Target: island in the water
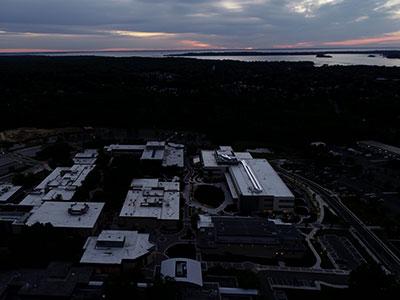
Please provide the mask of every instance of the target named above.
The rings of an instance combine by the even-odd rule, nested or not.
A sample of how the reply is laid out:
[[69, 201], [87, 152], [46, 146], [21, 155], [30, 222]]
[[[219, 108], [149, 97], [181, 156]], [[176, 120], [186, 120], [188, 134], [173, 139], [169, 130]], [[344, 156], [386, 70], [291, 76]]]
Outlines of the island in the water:
[[332, 58], [332, 56], [328, 54], [324, 53], [320, 53], [315, 56], [318, 58]]
[[380, 55], [389, 59], [400, 59], [400, 50], [336, 50], [332, 51], [316, 50], [306, 50], [302, 51], [297, 51], [218, 51], [190, 52], [171, 54], [167, 54], [164, 56], [180, 56], [187, 57], [198, 56], [196, 57], [205, 56], [294, 56], [303, 55], [310, 56], [323, 57], [328, 58], [335, 54], [363, 54], [371, 56], [372, 55]]

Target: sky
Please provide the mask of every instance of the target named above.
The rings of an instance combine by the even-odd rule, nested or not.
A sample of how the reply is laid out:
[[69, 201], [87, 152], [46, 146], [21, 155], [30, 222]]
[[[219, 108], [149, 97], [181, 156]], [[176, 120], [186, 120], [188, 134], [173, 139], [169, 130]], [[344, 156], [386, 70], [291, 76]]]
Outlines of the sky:
[[0, 52], [31, 51], [132, 50], [185, 49], [252, 49], [285, 48], [340, 47], [400, 47], [400, 0], [202, 0], [0, 0]]

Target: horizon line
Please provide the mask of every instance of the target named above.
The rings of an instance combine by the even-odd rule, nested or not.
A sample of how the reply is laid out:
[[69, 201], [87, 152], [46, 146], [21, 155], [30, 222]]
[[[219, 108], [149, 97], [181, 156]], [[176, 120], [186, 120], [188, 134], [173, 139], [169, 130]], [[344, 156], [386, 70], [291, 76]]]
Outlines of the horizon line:
[[199, 52], [216, 51], [220, 52], [229, 51], [263, 51], [268, 50], [279, 51], [281, 50], [289, 52], [294, 52], [297, 50], [331, 50], [340, 49], [347, 50], [345, 49], [364, 50], [386, 50], [384, 49], [400, 50], [400, 46], [377, 46], [375, 47], [367, 46], [349, 47], [343, 46], [337, 47], [299, 47], [287, 48], [283, 47], [275, 48], [276, 47], [268, 48], [214, 48], [200, 49], [196, 48], [180, 49], [157, 49], [117, 48], [95, 49], [91, 50], [85, 49], [81, 50], [63, 49], [37, 49], [11, 48], [0, 49], [0, 54], [8, 54], [51, 53], [57, 54], [58, 53], [89, 53], [93, 52], [97, 53], [108, 52], [174, 52], [185, 52], [192, 51]]

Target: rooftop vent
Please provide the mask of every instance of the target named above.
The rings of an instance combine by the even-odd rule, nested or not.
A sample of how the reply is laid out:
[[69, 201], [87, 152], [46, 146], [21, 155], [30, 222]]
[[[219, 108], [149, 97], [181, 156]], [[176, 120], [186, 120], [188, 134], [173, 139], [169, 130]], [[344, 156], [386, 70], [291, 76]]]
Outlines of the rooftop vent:
[[11, 189], [11, 187], [10, 186], [6, 186], [0, 189], [0, 195], [2, 195], [10, 191]]
[[83, 215], [87, 213], [89, 209], [89, 205], [85, 203], [73, 203], [68, 210], [68, 212], [70, 215], [74, 215], [78, 216]]

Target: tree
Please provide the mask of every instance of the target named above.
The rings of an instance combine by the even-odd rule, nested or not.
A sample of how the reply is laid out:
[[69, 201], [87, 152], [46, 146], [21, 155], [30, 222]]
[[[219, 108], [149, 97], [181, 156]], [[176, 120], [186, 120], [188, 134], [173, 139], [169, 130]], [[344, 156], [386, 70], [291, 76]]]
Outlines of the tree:
[[362, 265], [355, 270], [351, 272], [350, 277], [349, 283], [350, 289], [351, 294], [360, 298], [369, 299], [383, 299], [388, 300], [393, 299], [397, 299], [400, 292], [400, 287], [399, 283], [395, 277], [391, 275], [387, 275], [378, 264], [374, 263], [369, 263]]
[[173, 300], [177, 299], [177, 290], [175, 280], [172, 278], [167, 277], [165, 278], [156, 278], [152, 287], [150, 287], [147, 291], [147, 299], [154, 299]]

